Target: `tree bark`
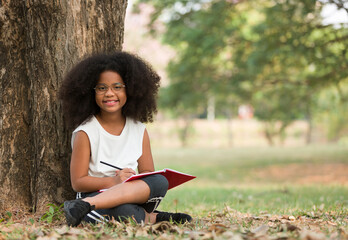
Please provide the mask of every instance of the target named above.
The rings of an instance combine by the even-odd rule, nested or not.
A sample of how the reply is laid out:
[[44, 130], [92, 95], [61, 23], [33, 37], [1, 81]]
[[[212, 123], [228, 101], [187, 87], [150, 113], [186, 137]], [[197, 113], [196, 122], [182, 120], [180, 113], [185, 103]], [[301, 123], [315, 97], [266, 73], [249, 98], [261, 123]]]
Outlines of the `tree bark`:
[[1, 82], [0, 99], [0, 182], [2, 188], [0, 195], [0, 211], [7, 210], [14, 206], [18, 208], [40, 210], [44, 208], [47, 203], [62, 203], [65, 199], [73, 197], [69, 179], [70, 145], [70, 129], [65, 128], [62, 115], [61, 106], [57, 99], [57, 95], [61, 80], [66, 72], [84, 55], [99, 52], [105, 52], [122, 49], [124, 22], [127, 0], [110, 0], [104, 1], [84, 0], [65, 0], [55, 1], [33, 0], [22, 1], [12, 0], [2, 0], [0, 4], [0, 78]]

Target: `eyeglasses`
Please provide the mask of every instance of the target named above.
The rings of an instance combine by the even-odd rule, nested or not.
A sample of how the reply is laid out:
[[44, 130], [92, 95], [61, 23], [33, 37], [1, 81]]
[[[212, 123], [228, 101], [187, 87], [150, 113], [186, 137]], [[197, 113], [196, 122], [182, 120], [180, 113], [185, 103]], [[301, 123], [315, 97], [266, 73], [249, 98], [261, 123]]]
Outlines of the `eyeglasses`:
[[[104, 94], [108, 91], [110, 87], [108, 85], [104, 84], [99, 84], [94, 88], [97, 95], [98, 94]], [[122, 90], [122, 88], [123, 88], [127, 87], [123, 84], [119, 83], [115, 83], [111, 85], [111, 88], [113, 92], [118, 92]]]

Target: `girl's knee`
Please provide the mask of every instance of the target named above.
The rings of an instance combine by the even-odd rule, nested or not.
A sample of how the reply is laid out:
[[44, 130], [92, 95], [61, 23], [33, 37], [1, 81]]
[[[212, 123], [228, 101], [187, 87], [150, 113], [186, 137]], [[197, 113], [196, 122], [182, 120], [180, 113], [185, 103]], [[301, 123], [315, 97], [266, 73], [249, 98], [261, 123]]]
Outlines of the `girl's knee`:
[[155, 175], [157, 179], [156, 180], [157, 184], [158, 182], [158, 186], [159, 186], [163, 189], [165, 189], [165, 193], [168, 189], [169, 183], [167, 179], [167, 178], [162, 175], [158, 174], [159, 175]]
[[168, 181], [163, 175], [157, 174], [158, 175], [153, 175], [148, 177], [145, 179], [143, 180], [149, 185], [151, 193], [151, 194], [150, 198], [155, 197], [163, 197], [165, 196], [168, 189], [169, 184]]

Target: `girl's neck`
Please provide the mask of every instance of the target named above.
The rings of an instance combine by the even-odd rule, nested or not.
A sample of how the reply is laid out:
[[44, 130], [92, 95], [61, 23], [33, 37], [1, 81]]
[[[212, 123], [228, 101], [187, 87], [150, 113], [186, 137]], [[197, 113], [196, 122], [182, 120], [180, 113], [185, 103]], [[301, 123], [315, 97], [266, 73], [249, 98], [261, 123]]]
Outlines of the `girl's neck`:
[[96, 117], [97, 119], [100, 124], [104, 129], [104, 130], [113, 135], [120, 136], [126, 124], [126, 119], [123, 115], [109, 114], [104, 114], [101, 112], [96, 115]]
[[98, 118], [99, 122], [101, 122], [105, 124], [115, 124], [124, 123], [126, 119], [122, 114], [111, 114], [100, 112], [96, 115], [97, 120]]

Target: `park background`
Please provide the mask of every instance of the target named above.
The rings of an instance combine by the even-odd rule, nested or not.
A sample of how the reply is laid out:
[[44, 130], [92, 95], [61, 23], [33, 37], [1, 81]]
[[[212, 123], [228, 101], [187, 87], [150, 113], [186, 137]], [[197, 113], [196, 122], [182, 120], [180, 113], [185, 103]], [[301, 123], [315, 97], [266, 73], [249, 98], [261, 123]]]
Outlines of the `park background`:
[[[210, 1], [173, 1], [162, 3], [155, 1], [141, 1], [137, 4], [129, 0], [125, 22], [125, 39], [122, 49], [136, 53], [151, 63], [162, 78], [160, 97], [160, 109], [155, 124], [147, 126], [152, 130], [152, 145], [160, 147], [178, 147], [182, 146], [203, 147], [235, 147], [280, 145], [287, 146], [299, 146], [311, 144], [332, 144], [347, 145], [348, 121], [346, 97], [347, 93], [346, 48], [346, 30], [348, 19], [346, 11], [324, 1], [310, 1], [299, 4], [285, 2], [281, 5], [271, 1], [257, 4], [259, 8], [251, 8], [249, 3], [239, 2], [234, 5], [228, 1], [218, 1], [210, 7]], [[247, 43], [250, 49], [241, 54], [239, 48], [244, 49]], [[206, 31], [214, 26], [220, 31]], [[304, 26], [309, 20], [313, 21], [312, 25]], [[234, 18], [227, 18], [228, 14], [235, 14]], [[287, 17], [287, 21], [275, 21]], [[219, 17], [219, 11], [225, 18]], [[208, 9], [201, 9], [205, 4]], [[151, 19], [155, 15], [158, 19]], [[245, 58], [238, 61], [238, 57]], [[210, 136], [209, 141], [205, 139]]]
[[[292, 239], [346, 239], [348, 231], [347, 219], [348, 191], [348, 81], [348, 54], [346, 50], [348, 39], [347, 2], [338, 0], [321, 1], [309, 0], [303, 1], [277, 0], [258, 1], [228, 0], [139, 0], [136, 8], [131, 0], [127, 9], [123, 49], [136, 53], [151, 63], [162, 77], [162, 86], [159, 96], [159, 111], [154, 123], [147, 124], [151, 140], [153, 154], [157, 170], [167, 167], [195, 175], [196, 179], [169, 191], [166, 198], [161, 204], [160, 209], [168, 211], [189, 212], [194, 218], [193, 223], [179, 226], [171, 225], [162, 225], [154, 227], [113, 223], [109, 225], [85, 226], [75, 229], [66, 227], [59, 203], [47, 205], [45, 214], [25, 217], [16, 211], [1, 213], [0, 238], [40, 238], [44, 239], [75, 238], [155, 238], [162, 234], [160, 238], [223, 239]], [[47, 166], [40, 160], [52, 149], [34, 142], [39, 166]], [[38, 111], [33, 120], [44, 118], [45, 111]], [[37, 178], [58, 182], [54, 177], [41, 176]], [[39, 136], [47, 137], [45, 131], [38, 132]]]
[[[304, 216], [314, 219], [320, 216], [334, 214], [340, 222], [313, 223], [301, 228], [314, 230], [318, 235], [310, 233], [307, 238], [344, 237], [329, 230], [333, 223], [336, 229], [347, 228], [348, 182], [348, 106], [347, 102], [348, 86], [347, 55], [346, 51], [348, 19], [347, 5], [340, 9], [334, 4], [322, 1], [285, 1], [281, 2], [265, 1], [250, 2], [237, 0], [232, 8], [232, 1], [171, 1], [166, 3], [159, 1], [141, 1], [135, 8], [131, 1], [126, 15], [124, 49], [138, 54], [150, 62], [163, 78], [159, 112], [154, 123], [148, 125], [155, 162], [158, 169], [168, 167], [195, 175], [197, 179], [170, 191], [162, 204], [165, 210], [185, 211], [199, 216], [232, 210], [234, 218], [239, 212], [245, 218], [252, 216], [277, 216], [286, 219], [290, 216], [295, 216], [296, 222]], [[241, 225], [240, 216], [230, 221]], [[306, 234], [293, 233], [292, 236], [305, 238]], [[257, 229], [250, 220], [250, 225]]]

